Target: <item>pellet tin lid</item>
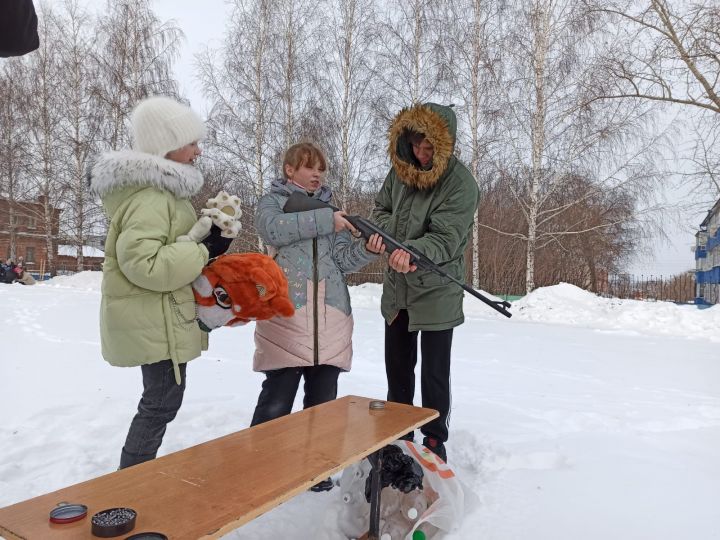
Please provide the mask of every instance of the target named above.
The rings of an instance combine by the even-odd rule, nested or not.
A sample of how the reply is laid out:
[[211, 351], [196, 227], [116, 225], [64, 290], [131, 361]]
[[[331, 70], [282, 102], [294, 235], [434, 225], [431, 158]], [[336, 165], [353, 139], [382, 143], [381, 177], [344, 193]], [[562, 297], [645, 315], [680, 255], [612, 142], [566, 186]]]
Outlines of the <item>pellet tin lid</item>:
[[61, 503], [50, 511], [49, 516], [49, 522], [57, 524], [66, 524], [81, 520], [87, 516], [87, 506], [81, 504]]

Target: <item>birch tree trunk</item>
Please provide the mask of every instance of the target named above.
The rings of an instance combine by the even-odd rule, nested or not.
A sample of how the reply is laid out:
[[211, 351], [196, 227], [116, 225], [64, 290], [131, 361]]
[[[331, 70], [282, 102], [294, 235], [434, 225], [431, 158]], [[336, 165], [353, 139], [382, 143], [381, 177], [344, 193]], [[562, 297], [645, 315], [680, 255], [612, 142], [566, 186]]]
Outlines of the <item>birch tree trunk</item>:
[[61, 145], [59, 133], [61, 104], [57, 90], [58, 81], [62, 79], [62, 73], [58, 51], [56, 44], [59, 38], [56, 16], [46, 3], [41, 8], [39, 14], [38, 32], [40, 36], [40, 48], [29, 57], [29, 72], [30, 108], [28, 112], [32, 151], [34, 158], [33, 180], [34, 190], [41, 204], [39, 219], [43, 236], [47, 251], [47, 268], [51, 275], [56, 275], [56, 251], [58, 230], [53, 218], [52, 208], [61, 207], [62, 186], [57, 177], [60, 163], [59, 150]]
[[373, 3], [367, 0], [336, 0], [337, 16], [331, 22], [332, 45], [331, 50], [333, 70], [331, 80], [331, 94], [339, 105], [334, 104], [336, 122], [339, 133], [337, 137], [338, 145], [339, 170], [336, 179], [337, 202], [341, 208], [346, 208], [350, 201], [350, 194], [357, 190], [363, 171], [368, 169], [367, 146], [372, 136], [370, 128], [372, 119], [368, 101], [372, 99], [372, 85], [376, 78], [374, 63], [371, 57], [377, 38], [375, 9]]
[[66, 0], [59, 27], [62, 37], [59, 47], [64, 76], [58, 88], [63, 97], [62, 145], [63, 149], [62, 166], [66, 193], [62, 232], [68, 244], [74, 247], [76, 255], [76, 272], [84, 271], [84, 248], [90, 235], [102, 222], [101, 211], [88, 192], [85, 177], [89, 157], [96, 149], [102, 125], [101, 104], [96, 96], [95, 82], [99, 74], [99, 67], [93, 54], [93, 35], [90, 16], [80, 6], [77, 0]]
[[546, 107], [545, 80], [546, 74], [545, 65], [548, 52], [550, 13], [548, 7], [542, 0], [535, 4], [532, 16], [533, 48], [532, 52], [534, 96], [531, 131], [531, 150], [532, 154], [528, 200], [528, 225], [526, 275], [526, 292], [530, 294], [535, 288], [535, 253], [537, 246], [537, 222], [539, 207], [539, 192], [544, 173], [543, 166], [543, 160], [545, 141], [545, 125]]
[[21, 190], [21, 171], [27, 167], [27, 150], [28, 140], [22, 111], [25, 107], [22, 86], [25, 80], [23, 67], [21, 61], [17, 59], [6, 60], [0, 73], [0, 125], [4, 126], [0, 133], [0, 196], [6, 199], [8, 207], [8, 224], [9, 246], [8, 253], [0, 253], [0, 259], [4, 260], [7, 254], [12, 260], [17, 260], [17, 219], [18, 215], [16, 209]]

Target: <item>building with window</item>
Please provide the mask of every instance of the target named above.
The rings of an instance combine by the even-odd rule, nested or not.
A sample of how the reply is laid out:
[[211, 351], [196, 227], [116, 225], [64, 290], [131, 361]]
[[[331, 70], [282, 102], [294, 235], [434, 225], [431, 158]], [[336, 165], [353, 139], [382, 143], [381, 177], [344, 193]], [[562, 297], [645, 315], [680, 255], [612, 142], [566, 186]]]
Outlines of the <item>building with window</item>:
[[[48, 246], [43, 228], [44, 202], [42, 198], [37, 201], [11, 201], [0, 197], [0, 258], [7, 259], [11, 254], [11, 238], [14, 237], [15, 247], [15, 257], [23, 257], [26, 267], [31, 271], [38, 271], [46, 266], [48, 255]], [[52, 237], [51, 248], [57, 257], [58, 249], [59, 220], [61, 209], [51, 208]]]
[[700, 225], [700, 229], [696, 234], [695, 256], [696, 262], [696, 296], [695, 303], [700, 304], [715, 304], [720, 303], [720, 200], [718, 200]]

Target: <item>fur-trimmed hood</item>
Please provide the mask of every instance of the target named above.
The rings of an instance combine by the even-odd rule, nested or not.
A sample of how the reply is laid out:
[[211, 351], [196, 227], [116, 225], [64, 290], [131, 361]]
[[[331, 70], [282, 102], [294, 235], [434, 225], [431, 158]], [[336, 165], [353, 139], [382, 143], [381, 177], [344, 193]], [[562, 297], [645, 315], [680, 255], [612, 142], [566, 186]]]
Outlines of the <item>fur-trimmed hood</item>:
[[198, 193], [203, 186], [204, 180], [200, 171], [194, 166], [180, 163], [161, 157], [131, 150], [110, 151], [101, 155], [88, 168], [88, 182], [92, 193], [102, 198], [113, 191], [128, 187], [153, 187], [170, 192], [177, 198], [186, 199]]
[[[430, 103], [426, 103], [401, 110], [392, 121], [389, 132], [389, 145], [388, 150], [391, 162], [401, 182], [417, 189], [428, 189], [434, 186], [447, 170], [453, 155], [456, 137], [457, 122], [455, 114], [451, 107]], [[413, 155], [412, 148], [406, 136], [410, 130], [424, 135], [434, 145], [434, 154], [431, 170], [422, 170], [419, 163]]]

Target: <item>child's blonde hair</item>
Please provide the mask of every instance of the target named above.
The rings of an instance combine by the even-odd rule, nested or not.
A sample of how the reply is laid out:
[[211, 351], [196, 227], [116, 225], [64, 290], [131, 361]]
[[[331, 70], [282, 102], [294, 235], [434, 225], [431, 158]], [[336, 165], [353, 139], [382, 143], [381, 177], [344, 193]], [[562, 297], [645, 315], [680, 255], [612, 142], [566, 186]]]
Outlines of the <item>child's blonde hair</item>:
[[295, 169], [305, 166], [311, 167], [317, 164], [322, 171], [327, 170], [327, 161], [321, 149], [313, 143], [305, 142], [293, 145], [287, 150], [284, 157], [282, 170], [284, 175], [286, 175], [286, 166], [288, 165]]

